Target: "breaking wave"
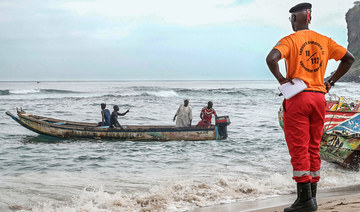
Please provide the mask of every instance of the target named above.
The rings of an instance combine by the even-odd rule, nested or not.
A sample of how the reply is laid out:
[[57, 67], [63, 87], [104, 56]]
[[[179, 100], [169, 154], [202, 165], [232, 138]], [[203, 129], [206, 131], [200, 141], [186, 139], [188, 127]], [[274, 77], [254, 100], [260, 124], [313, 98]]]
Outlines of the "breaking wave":
[[61, 94], [74, 93], [78, 93], [78, 92], [66, 90], [52, 89], [16, 89], [12, 90], [0, 90], [0, 95], [16, 95], [33, 94], [42, 94], [40, 93], [49, 94]]
[[184, 211], [190, 210], [199, 207], [210, 206], [216, 204], [232, 203], [241, 200], [245, 200], [254, 199], [264, 195], [269, 196], [273, 196], [291, 192], [292, 184], [288, 185], [281, 183], [274, 185], [276, 177], [283, 180], [284, 176], [275, 174], [276, 176], [270, 177], [266, 180], [254, 179], [247, 177], [238, 178], [219, 176], [213, 183], [197, 182], [191, 180], [171, 181], [153, 187], [148, 192], [140, 193], [127, 194], [120, 191], [114, 193], [105, 191], [103, 187], [99, 188], [86, 188], [77, 196], [73, 198], [71, 205], [60, 206], [55, 203], [48, 202], [23, 210], [26, 211], [110, 211], [157, 211], [161, 212]]
[[113, 98], [130, 97], [155, 97], [165, 97], [163, 98], [170, 97], [178, 97], [179, 95], [178, 93], [172, 90], [161, 90], [157, 91], [145, 91], [128, 94], [107, 94], [100, 97], [110, 98], [115, 97]]
[[177, 97], [179, 96], [175, 91], [171, 90], [167, 91], [166, 90], [162, 91], [148, 91], [144, 93], [151, 96], [166, 97]]
[[[153, 187], [146, 191], [132, 193], [132, 192], [117, 191], [113, 192], [106, 191], [103, 186], [97, 187], [90, 186], [85, 188], [76, 195], [73, 196], [70, 202], [65, 203], [58, 203], [49, 201], [36, 203], [37, 205], [30, 206], [20, 205], [13, 206], [13, 208], [19, 208], [23, 211], [41, 212], [46, 211], [112, 211], [126, 212], [139, 211], [175, 212], [182, 211], [186, 211], [201, 207], [232, 203], [240, 201], [246, 201], [266, 198], [293, 193], [294, 187], [290, 173], [282, 174], [274, 173], [266, 177], [258, 178], [245, 175], [236, 177], [218, 176], [211, 182], [202, 182], [189, 179], [167, 181]], [[339, 179], [332, 174], [323, 181], [320, 182], [322, 188], [339, 188]], [[352, 180], [358, 173], [347, 173], [342, 174], [336, 173], [343, 180], [350, 176]], [[329, 174], [334, 171], [325, 170]]]
[[177, 89], [176, 91], [179, 93], [193, 93], [195, 92], [204, 94], [213, 93], [211, 94], [230, 95], [249, 96], [256, 94], [265, 95], [274, 93], [274, 90], [264, 89], [258, 89], [240, 88], [222, 88], [218, 89]]
[[0, 95], [9, 95], [10, 93], [10, 91], [8, 90], [0, 90]]
[[272, 96], [276, 97], [278, 94], [276, 90], [258, 89], [175, 89], [171, 90], [160, 90], [162, 89], [148, 91], [144, 90], [133, 91], [128, 93], [114, 94], [107, 94], [96, 97], [105, 98], [124, 98], [129, 97], [136, 98], [149, 97], [172, 98], [178, 98], [176, 97], [185, 98], [198, 98], [204, 96], [218, 96], [241, 97], [245, 97], [258, 96], [256, 97]]

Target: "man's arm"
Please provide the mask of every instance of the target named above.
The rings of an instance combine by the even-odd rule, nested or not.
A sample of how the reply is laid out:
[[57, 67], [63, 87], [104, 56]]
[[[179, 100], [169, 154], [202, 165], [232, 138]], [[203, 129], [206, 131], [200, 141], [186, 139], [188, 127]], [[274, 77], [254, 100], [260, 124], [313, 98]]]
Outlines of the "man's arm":
[[192, 109], [190, 108], [189, 116], [190, 120], [189, 126], [191, 127], [193, 115], [192, 117]]
[[126, 112], [122, 113], [117, 112], [118, 115], [120, 116], [124, 116], [129, 112], [129, 108]]
[[104, 126], [105, 117], [104, 116], [104, 111], [103, 110], [101, 111], [102, 119], [101, 126]]
[[119, 122], [118, 121], [117, 119], [116, 122], [115, 126], [121, 128], [119, 129], [123, 129], [123, 128]]
[[176, 113], [173, 118], [173, 121], [175, 121], [177, 115], [178, 115], [180, 111], [181, 105], [180, 105]]
[[114, 116], [114, 127], [118, 127], [122, 129], [123, 129], [123, 128], [119, 122], [116, 116]]
[[281, 84], [283, 84], [287, 82], [292, 82], [292, 79], [283, 77], [283, 76], [280, 72], [278, 62], [281, 58], [281, 54], [280, 51], [276, 49], [272, 49], [268, 55], [266, 59], [267, 64], [270, 70], [274, 76], [278, 81]]
[[348, 51], [347, 51], [345, 55], [341, 59], [341, 61], [336, 71], [335, 72], [325, 84], [327, 91], [329, 91], [330, 90], [332, 86], [331, 84], [333, 84], [339, 80], [344, 74], [346, 74], [352, 65], [355, 59], [353, 55]]

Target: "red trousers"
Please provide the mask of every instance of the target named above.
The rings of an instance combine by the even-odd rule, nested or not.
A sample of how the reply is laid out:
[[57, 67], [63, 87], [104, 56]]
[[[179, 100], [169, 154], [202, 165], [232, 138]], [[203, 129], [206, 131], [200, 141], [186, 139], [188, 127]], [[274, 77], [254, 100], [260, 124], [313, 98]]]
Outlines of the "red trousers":
[[291, 162], [293, 167], [293, 179], [299, 183], [305, 183], [309, 182], [314, 183], [318, 182], [320, 178], [320, 171], [321, 161], [319, 153], [320, 144], [322, 136], [324, 122], [326, 101], [324, 95], [325, 94], [312, 92], [302, 92], [283, 102], [284, 128], [285, 137], [291, 158]]

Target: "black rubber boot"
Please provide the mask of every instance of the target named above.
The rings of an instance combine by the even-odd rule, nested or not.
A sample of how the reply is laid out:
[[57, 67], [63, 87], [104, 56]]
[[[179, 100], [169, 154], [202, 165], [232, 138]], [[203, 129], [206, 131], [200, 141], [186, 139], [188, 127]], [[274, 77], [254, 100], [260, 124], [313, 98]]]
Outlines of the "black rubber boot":
[[317, 183], [311, 183], [311, 188], [312, 198], [315, 205], [315, 211], [317, 211], [317, 204], [316, 197], [317, 187]]
[[293, 204], [291, 206], [284, 209], [284, 212], [308, 212], [315, 211], [316, 209], [316, 207], [313, 201], [311, 191], [311, 183], [297, 183], [297, 198]]

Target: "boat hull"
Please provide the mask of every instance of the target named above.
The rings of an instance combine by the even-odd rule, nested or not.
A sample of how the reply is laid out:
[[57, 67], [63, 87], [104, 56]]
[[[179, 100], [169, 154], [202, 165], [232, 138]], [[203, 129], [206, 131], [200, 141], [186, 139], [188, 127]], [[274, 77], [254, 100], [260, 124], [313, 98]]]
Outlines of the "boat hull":
[[[321, 144], [319, 152], [322, 159], [326, 161], [338, 164], [347, 168], [356, 169], [360, 168], [360, 101], [351, 101], [350, 103], [342, 97], [335, 96], [336, 100], [328, 100], [326, 106], [325, 120]], [[278, 114], [279, 120], [279, 124], [283, 129], [283, 110], [281, 107]]]
[[349, 137], [338, 135], [334, 135], [324, 134], [321, 144], [320, 148], [320, 152], [321, 158], [329, 162], [335, 163], [348, 168], [355, 169], [359, 169], [360, 161], [360, 139], [358, 138]]
[[189, 127], [179, 128], [172, 126], [130, 126], [132, 125], [122, 126], [126, 129], [97, 127], [96, 124], [76, 122], [70, 122], [63, 120], [54, 119], [36, 116], [22, 112], [18, 112], [18, 116], [15, 116], [9, 112], [5, 113], [23, 126], [28, 129], [39, 134], [62, 138], [80, 138], [103, 139], [132, 140], [157, 140], [161, 141], [176, 140], [211, 140], [222, 139], [227, 138], [218, 134], [218, 126], [212, 126], [208, 128]]

